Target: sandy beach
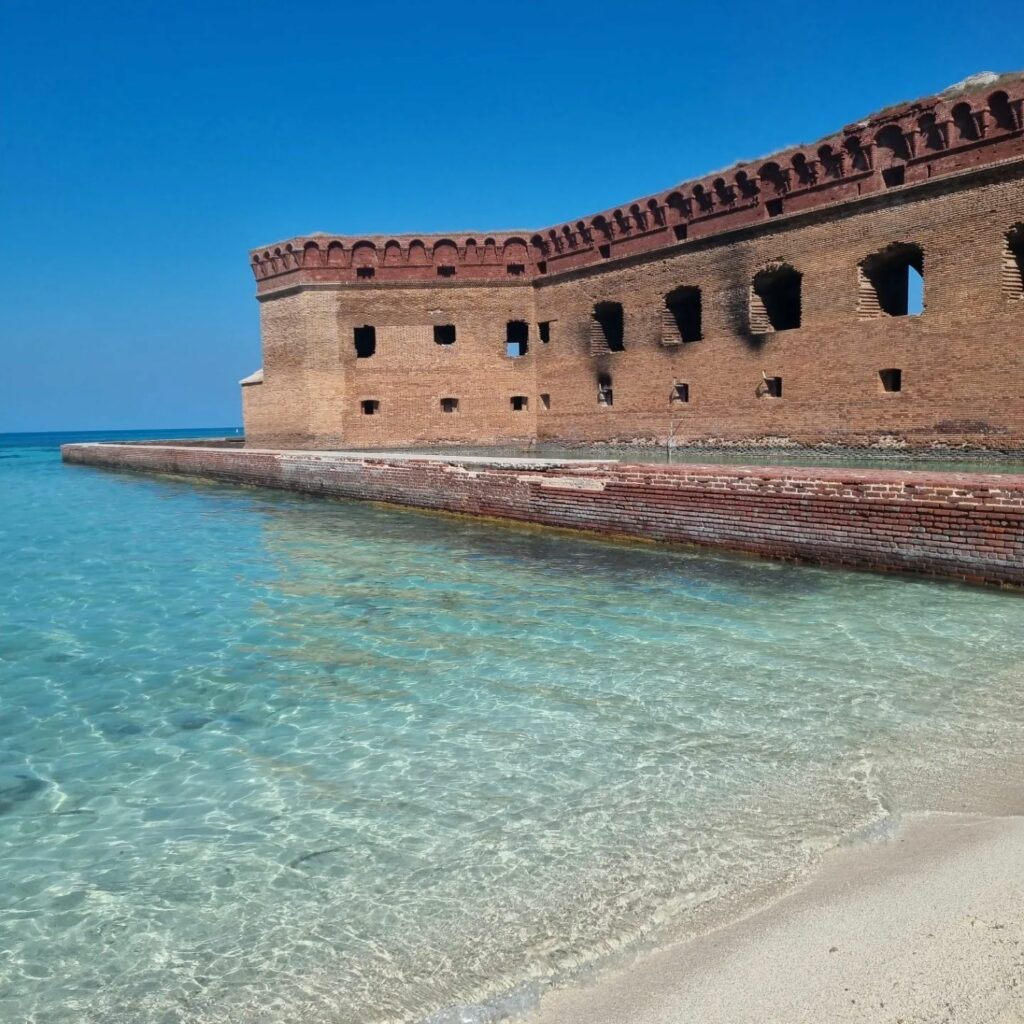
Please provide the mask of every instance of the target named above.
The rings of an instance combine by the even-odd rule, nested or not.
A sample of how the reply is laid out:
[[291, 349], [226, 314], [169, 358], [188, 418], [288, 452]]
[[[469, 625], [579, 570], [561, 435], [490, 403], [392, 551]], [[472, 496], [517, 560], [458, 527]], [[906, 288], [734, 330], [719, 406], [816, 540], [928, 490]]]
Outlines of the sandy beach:
[[549, 992], [528, 1024], [801, 1024], [889, 1022], [896, 1024], [1007, 1024], [1024, 1020], [1024, 817], [930, 813], [908, 816], [892, 839], [836, 850], [803, 886], [757, 913], [704, 936], [639, 958], [632, 966], [599, 977], [593, 985]]

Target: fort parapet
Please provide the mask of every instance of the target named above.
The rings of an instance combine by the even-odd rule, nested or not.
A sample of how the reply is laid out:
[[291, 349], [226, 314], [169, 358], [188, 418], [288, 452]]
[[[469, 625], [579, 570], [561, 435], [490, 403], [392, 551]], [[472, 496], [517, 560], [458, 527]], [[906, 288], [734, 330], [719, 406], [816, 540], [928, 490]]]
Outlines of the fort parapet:
[[[457, 442], [664, 440], [822, 443], [1021, 449], [1024, 440], [1024, 78], [1015, 74], [882, 111], [811, 146], [796, 147], [593, 215], [534, 231], [387, 236], [301, 236], [251, 253], [261, 311], [264, 367], [242, 384], [246, 438], [257, 447], [381, 446]], [[915, 307], [914, 280], [923, 288], [923, 308]]]

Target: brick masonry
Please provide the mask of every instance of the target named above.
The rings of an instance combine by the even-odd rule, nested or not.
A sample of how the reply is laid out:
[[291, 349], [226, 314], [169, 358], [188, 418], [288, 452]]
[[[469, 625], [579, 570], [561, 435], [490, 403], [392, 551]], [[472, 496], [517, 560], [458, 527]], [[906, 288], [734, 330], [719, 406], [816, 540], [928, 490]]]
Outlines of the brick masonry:
[[[679, 442], [778, 443], [1024, 449], [1024, 78], [1012, 76], [967, 93], [945, 94], [883, 111], [810, 146], [799, 147], [590, 216], [537, 231], [426, 236], [300, 236], [250, 254], [261, 311], [263, 376], [242, 388], [247, 443], [263, 448], [382, 447], [440, 442], [499, 443], [529, 439], [572, 442], [675, 438]], [[913, 317], [883, 310], [864, 270], [878, 254], [913, 253], [924, 278], [925, 312]], [[759, 273], [789, 266], [800, 275], [798, 327], [775, 328], [766, 320], [753, 287]], [[667, 313], [666, 295], [681, 286], [700, 290], [700, 340], [683, 341]], [[595, 328], [595, 304], [620, 303], [624, 330], [622, 351], [611, 351]], [[509, 356], [505, 346], [508, 322], [526, 322], [530, 341], [525, 355]], [[374, 326], [377, 346], [370, 357], [357, 355], [354, 330]], [[455, 344], [435, 344], [434, 327], [455, 326]], [[880, 372], [900, 369], [901, 390], [886, 391]], [[610, 380], [613, 403], [599, 398], [601, 377]], [[783, 396], [771, 396], [764, 380], [778, 377]], [[444, 398], [458, 399], [457, 409], [443, 411]], [[689, 401], [678, 401], [678, 384], [685, 384]]]
[[113, 469], [190, 475], [220, 481], [517, 521], [623, 537], [724, 548], [769, 557], [873, 570], [906, 571], [1018, 587], [1024, 586], [1024, 476], [707, 465], [667, 466], [619, 463], [348, 454], [149, 444], [75, 444], [62, 448], [63, 461]]

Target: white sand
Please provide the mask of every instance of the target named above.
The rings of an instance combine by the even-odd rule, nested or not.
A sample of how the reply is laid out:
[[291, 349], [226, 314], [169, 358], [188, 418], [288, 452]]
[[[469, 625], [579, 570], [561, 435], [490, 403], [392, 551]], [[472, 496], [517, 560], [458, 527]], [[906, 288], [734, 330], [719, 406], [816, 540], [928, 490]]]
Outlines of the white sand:
[[838, 851], [798, 890], [750, 917], [692, 941], [638, 958], [632, 967], [600, 977], [592, 986], [550, 992], [527, 1021], [531, 1024], [828, 1024], [879, 1022], [890, 1024], [1007, 1024], [1024, 1021], [1024, 818], [929, 813], [908, 819], [893, 840]]

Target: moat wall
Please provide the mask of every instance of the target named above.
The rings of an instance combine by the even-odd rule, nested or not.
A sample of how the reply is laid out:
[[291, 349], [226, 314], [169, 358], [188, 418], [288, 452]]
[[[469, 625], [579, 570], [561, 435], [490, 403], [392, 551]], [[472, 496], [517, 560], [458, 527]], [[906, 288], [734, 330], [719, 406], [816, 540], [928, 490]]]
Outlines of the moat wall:
[[704, 466], [664, 466], [594, 462], [330, 454], [129, 444], [74, 444], [62, 448], [63, 461], [113, 469], [190, 475], [214, 480], [523, 522], [637, 539], [700, 545], [780, 558], [874, 570], [914, 572], [1019, 587], [1024, 585], [1024, 477], [922, 472]]

